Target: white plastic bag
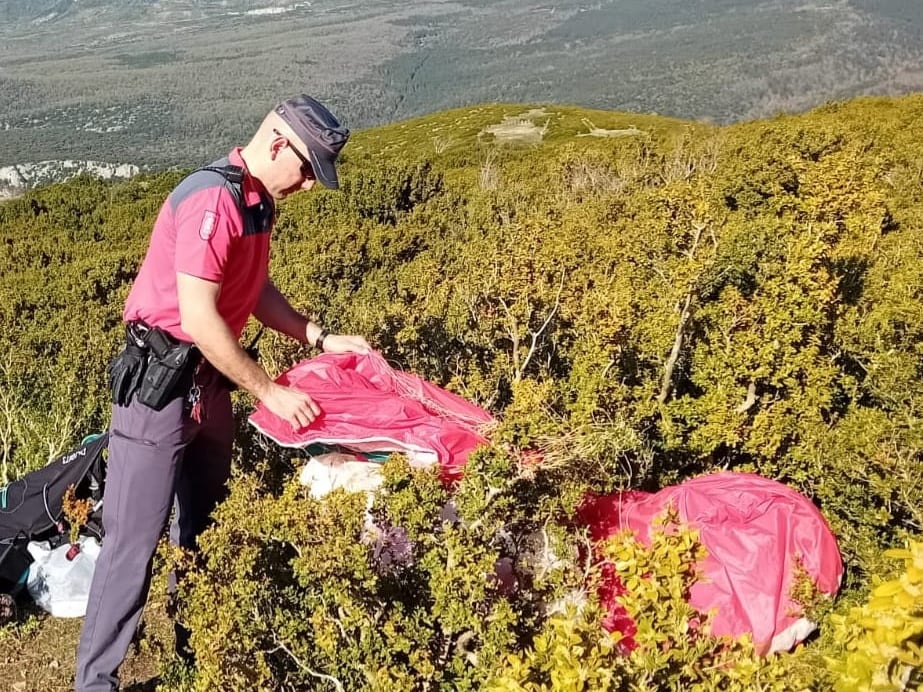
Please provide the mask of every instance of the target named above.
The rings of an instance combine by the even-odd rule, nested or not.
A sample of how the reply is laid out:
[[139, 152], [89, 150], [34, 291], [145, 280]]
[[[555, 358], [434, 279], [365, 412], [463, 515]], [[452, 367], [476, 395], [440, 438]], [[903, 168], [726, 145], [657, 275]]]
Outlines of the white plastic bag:
[[310, 487], [310, 495], [316, 499], [320, 499], [336, 488], [343, 488], [350, 492], [373, 492], [379, 488], [383, 481], [380, 464], [367, 461], [358, 461], [355, 455], [332, 452], [311, 457], [300, 473], [300, 483]]
[[27, 547], [34, 560], [30, 567], [26, 586], [30, 595], [42, 609], [57, 617], [80, 617], [85, 615], [90, 587], [96, 562], [101, 546], [93, 537], [80, 537], [78, 540], [79, 550], [70, 560], [66, 556], [73, 545], [64, 544], [52, 550], [48, 542], [30, 542]]

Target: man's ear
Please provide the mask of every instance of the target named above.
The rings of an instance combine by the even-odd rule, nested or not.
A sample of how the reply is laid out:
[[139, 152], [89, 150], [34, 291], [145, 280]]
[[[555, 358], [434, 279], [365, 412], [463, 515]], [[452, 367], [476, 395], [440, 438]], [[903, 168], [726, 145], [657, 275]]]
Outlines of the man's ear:
[[287, 141], [284, 136], [278, 135], [280, 136], [275, 136], [270, 145], [270, 156], [271, 160], [275, 160], [281, 150], [282, 151], [287, 145]]

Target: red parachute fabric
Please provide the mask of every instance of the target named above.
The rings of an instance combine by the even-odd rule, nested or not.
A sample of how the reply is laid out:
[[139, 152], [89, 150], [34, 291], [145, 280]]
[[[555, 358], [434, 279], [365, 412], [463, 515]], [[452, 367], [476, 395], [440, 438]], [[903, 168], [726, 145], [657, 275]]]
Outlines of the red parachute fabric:
[[[821, 513], [808, 499], [785, 485], [753, 474], [724, 472], [692, 479], [653, 494], [631, 491], [590, 499], [581, 510], [580, 518], [588, 525], [596, 542], [627, 528], [642, 542], [649, 545], [653, 520], [671, 505], [677, 509], [680, 519], [698, 530], [700, 539], [709, 555], [700, 566], [703, 576], [692, 588], [688, 602], [702, 614], [715, 609], [711, 632], [716, 636], [752, 633], [757, 652], [763, 654], [788, 649], [815, 629], [813, 624], [804, 619], [789, 595], [799, 567], [808, 573], [820, 591], [832, 595], [839, 588], [843, 567], [836, 541]], [[609, 630], [618, 629], [629, 636], [633, 631], [614, 599], [609, 599]], [[617, 584], [615, 594], [623, 592]]]
[[404, 452], [417, 465], [428, 465], [439, 462], [444, 480], [453, 480], [458, 478], [470, 452], [476, 447], [487, 442], [481, 431], [494, 420], [489, 413], [458, 396], [427, 382], [418, 376], [391, 368], [380, 354], [323, 354], [298, 363], [275, 381], [308, 393], [318, 404], [323, 413], [308, 426], [297, 430], [260, 404], [249, 418], [250, 423], [282, 446], [302, 448], [317, 443], [342, 446], [360, 452]]

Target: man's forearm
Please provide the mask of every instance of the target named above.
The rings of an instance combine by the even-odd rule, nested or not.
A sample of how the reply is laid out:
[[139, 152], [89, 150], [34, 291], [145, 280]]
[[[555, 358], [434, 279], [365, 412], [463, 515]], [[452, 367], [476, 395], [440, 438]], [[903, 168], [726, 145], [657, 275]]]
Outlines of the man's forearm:
[[267, 281], [261, 294], [253, 315], [264, 325], [274, 330], [285, 334], [299, 341], [314, 345], [322, 330], [320, 326], [310, 321], [294, 309], [286, 299], [271, 282]]
[[263, 369], [245, 353], [224, 321], [218, 314], [198, 315], [195, 327], [184, 327], [206, 359], [217, 369], [236, 384], [262, 400], [272, 385], [272, 381]]

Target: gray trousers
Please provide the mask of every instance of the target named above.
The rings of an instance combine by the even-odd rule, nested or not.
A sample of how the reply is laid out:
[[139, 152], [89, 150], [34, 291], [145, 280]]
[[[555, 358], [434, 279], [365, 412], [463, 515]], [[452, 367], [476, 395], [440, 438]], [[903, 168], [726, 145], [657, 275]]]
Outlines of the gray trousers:
[[234, 429], [229, 392], [218, 384], [213, 369], [202, 387], [203, 422], [197, 424], [184, 414], [184, 400], [179, 397], [157, 412], [134, 400], [127, 406], [113, 406], [103, 512], [105, 535], [96, 566], [78, 650], [75, 684], [76, 692], [111, 692], [119, 688], [117, 672], [129, 648], [149, 593], [154, 553], [172, 507], [176, 506], [170, 534], [172, 543], [194, 550], [197, 536], [208, 526], [210, 512], [226, 497]]

